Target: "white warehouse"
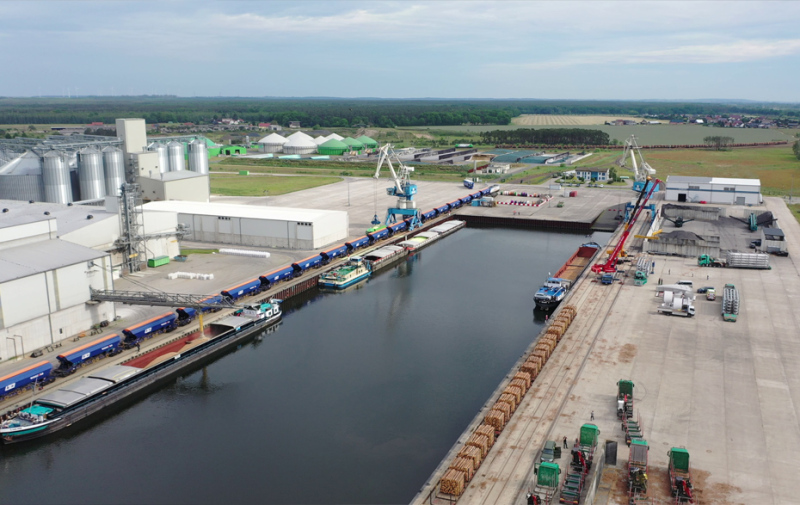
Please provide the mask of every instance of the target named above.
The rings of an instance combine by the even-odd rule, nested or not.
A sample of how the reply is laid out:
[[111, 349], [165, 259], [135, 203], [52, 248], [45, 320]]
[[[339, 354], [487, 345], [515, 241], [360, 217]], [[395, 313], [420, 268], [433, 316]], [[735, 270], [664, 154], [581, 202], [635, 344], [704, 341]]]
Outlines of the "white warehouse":
[[27, 220], [0, 220], [0, 356], [3, 360], [29, 354], [35, 350], [74, 336], [103, 321], [113, 321], [115, 317], [114, 304], [109, 302], [98, 303], [90, 301], [90, 287], [98, 289], [113, 289], [111, 257], [107, 252], [99, 251], [59, 239], [56, 218], [51, 216], [37, 216]]
[[667, 176], [665, 197], [666, 201], [699, 203], [703, 202], [713, 204], [758, 205], [762, 202], [759, 179], [742, 179], [709, 177]]
[[277, 207], [263, 207], [229, 204], [188, 202], [184, 201], [164, 201], [145, 204], [143, 208], [148, 211], [176, 212], [178, 223], [187, 227], [189, 233], [184, 236], [185, 240], [247, 246], [309, 250], [319, 249], [335, 242], [345, 240], [348, 235], [349, 219], [347, 212], [339, 211]]

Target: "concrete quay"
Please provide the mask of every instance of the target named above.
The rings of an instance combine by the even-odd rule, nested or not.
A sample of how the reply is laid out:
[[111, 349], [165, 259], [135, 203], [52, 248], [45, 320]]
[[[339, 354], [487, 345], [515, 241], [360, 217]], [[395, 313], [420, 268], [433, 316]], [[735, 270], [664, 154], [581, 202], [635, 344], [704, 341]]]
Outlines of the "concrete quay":
[[[684, 447], [690, 452], [696, 496], [702, 504], [765, 503], [800, 503], [800, 487], [796, 478], [800, 464], [794, 457], [800, 446], [800, 226], [780, 199], [767, 198], [764, 205], [775, 214], [787, 237], [790, 257], [771, 257], [771, 271], [698, 267], [695, 258], [655, 257], [655, 272], [646, 286], [634, 286], [628, 264], [622, 282], [606, 287], [587, 277], [574, 288], [570, 303], [578, 307], [578, 316], [457, 502], [463, 504], [525, 503], [525, 493], [535, 485], [533, 469], [545, 440], [575, 440], [581, 425], [593, 419], [601, 430], [600, 443], [618, 441], [617, 465], [605, 467], [595, 497], [583, 503], [627, 504], [625, 477], [628, 452], [616, 414], [616, 382], [621, 379], [634, 380], [635, 416], [640, 418], [649, 447], [649, 495], [658, 503], [671, 503], [668, 486], [667, 451], [672, 447]], [[695, 287], [714, 286], [719, 292], [724, 284], [733, 283], [740, 290], [741, 308], [737, 323], [722, 321], [720, 295], [715, 302], [698, 296], [695, 318], [671, 317], [658, 313], [654, 287], [659, 279], [671, 284], [680, 279], [694, 280]], [[452, 503], [453, 497], [437, 494], [436, 484], [452, 458], [486, 412], [480, 412], [411, 503]], [[557, 462], [566, 470], [567, 452]]]

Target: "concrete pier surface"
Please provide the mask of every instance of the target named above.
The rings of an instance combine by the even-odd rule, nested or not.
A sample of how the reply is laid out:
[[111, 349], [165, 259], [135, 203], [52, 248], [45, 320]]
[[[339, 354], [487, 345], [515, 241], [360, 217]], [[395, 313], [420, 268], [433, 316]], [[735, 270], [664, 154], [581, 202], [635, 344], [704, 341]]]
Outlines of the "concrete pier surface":
[[[655, 257], [656, 268], [647, 285], [635, 287], [631, 270], [621, 283], [605, 287], [589, 277], [578, 284], [569, 303], [578, 306], [578, 316], [460, 498], [458, 504], [525, 503], [525, 493], [534, 486], [533, 469], [545, 440], [574, 441], [581, 425], [591, 420], [601, 429], [600, 444], [607, 440], [618, 441], [617, 466], [607, 466], [593, 503], [627, 504], [625, 473], [628, 452], [616, 413], [616, 382], [622, 378], [634, 381], [635, 416], [640, 418], [649, 447], [649, 496], [670, 504], [666, 452], [672, 447], [685, 447], [690, 453], [696, 494], [700, 503], [798, 503], [800, 462], [792, 456], [800, 451], [800, 296], [800, 226], [780, 199], [767, 197], [764, 205], [774, 213], [787, 238], [790, 257], [770, 257], [772, 270], [697, 267], [696, 258]], [[720, 296], [712, 302], [699, 295], [695, 303], [697, 314], [693, 319], [658, 314], [655, 287], [659, 278], [667, 285], [681, 279], [693, 280], [694, 287], [735, 285], [740, 291], [741, 305], [737, 323], [722, 321]], [[411, 503], [448, 503], [447, 495], [437, 495], [435, 486], [452, 458], [450, 453]], [[454, 445], [456, 453], [474, 427], [470, 426]], [[567, 450], [557, 462], [566, 470]], [[483, 412], [472, 423], [480, 423]]]

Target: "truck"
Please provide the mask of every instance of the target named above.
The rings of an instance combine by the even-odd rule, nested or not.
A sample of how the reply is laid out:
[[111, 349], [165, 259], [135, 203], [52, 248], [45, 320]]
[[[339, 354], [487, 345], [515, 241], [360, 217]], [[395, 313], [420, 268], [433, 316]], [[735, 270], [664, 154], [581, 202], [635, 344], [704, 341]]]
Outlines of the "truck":
[[537, 469], [536, 482], [533, 493], [530, 497], [535, 497], [534, 503], [549, 504], [551, 503], [559, 484], [561, 470], [558, 464], [550, 462], [542, 462]]
[[603, 273], [600, 278], [601, 284], [605, 285], [609, 285], [613, 284], [614, 280], [614, 275], [611, 273]]
[[628, 464], [628, 489], [630, 499], [647, 495], [648, 467], [648, 456], [649, 448], [648, 444], [644, 439], [631, 441]]
[[468, 178], [463, 180], [463, 186], [468, 189], [473, 189], [474, 187], [474, 182], [473, 180]]
[[664, 291], [664, 303], [657, 308], [658, 312], [669, 315], [674, 315], [686, 317], [691, 317], [695, 315], [695, 308], [692, 304], [691, 298], [682, 294], [669, 291]]
[[718, 267], [741, 268], [764, 269], [769, 269], [769, 255], [761, 253], [744, 253], [729, 251], [727, 255], [726, 259], [716, 258], [706, 254], [698, 256], [698, 265], [702, 267]]
[[723, 289], [722, 316], [724, 321], [732, 322], [736, 322], [738, 315], [740, 302], [739, 297], [739, 293], [734, 284], [726, 284]]
[[650, 260], [645, 256], [641, 256], [637, 261], [636, 268], [634, 276], [634, 285], [639, 286], [647, 284], [649, 270], [650, 266]]
[[623, 379], [617, 382], [618, 389], [617, 400], [617, 416], [619, 420], [630, 419], [633, 415], [633, 407], [634, 403], [633, 394], [634, 385], [633, 381]]
[[780, 228], [762, 228], [762, 238], [758, 245], [761, 250], [767, 253], [774, 254], [780, 256], [788, 256], [787, 242], [785, 240], [785, 234]]
[[689, 460], [689, 452], [684, 448], [678, 448], [674, 447], [668, 452], [669, 462], [669, 477], [671, 493], [675, 498], [677, 503], [695, 503], [695, 499], [693, 495], [693, 490]]

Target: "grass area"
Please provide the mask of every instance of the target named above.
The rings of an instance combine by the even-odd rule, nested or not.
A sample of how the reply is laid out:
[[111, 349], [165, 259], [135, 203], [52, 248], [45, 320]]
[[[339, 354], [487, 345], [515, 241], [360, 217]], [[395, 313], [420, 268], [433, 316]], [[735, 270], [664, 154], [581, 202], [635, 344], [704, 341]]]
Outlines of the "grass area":
[[211, 193], [230, 196], [274, 196], [339, 182], [343, 179], [339, 177], [299, 176], [266, 176], [254, 175], [246, 176], [222, 174], [212, 174], [210, 178]]
[[220, 251], [217, 249], [197, 249], [185, 248], [181, 248], [181, 255], [202, 254], [214, 254]]
[[789, 204], [788, 206], [793, 216], [798, 220], [796, 221], [800, 222], [800, 204]]
[[[794, 186], [800, 193], [800, 161], [793, 154], [790, 145], [772, 148], [738, 149], [723, 151], [716, 151], [697, 149], [645, 151], [643, 154], [647, 162], [657, 171], [656, 176], [663, 181], [670, 175], [701, 176], [737, 178], [760, 178], [762, 186], [762, 194], [770, 196], [781, 195], [788, 195]], [[580, 161], [571, 167], [594, 167], [603, 168], [612, 167], [621, 154], [621, 150], [616, 152], [601, 152]], [[619, 175], [626, 175], [622, 171], [618, 171]]]
[[[567, 127], [578, 125], [602, 125], [608, 122], [618, 119], [625, 119], [640, 122], [644, 118], [625, 115], [612, 116], [606, 115], [561, 115], [539, 114], [523, 114], [512, 119], [512, 124], [523, 126], [544, 126]], [[660, 120], [658, 122], [667, 123], [670, 121]]]

